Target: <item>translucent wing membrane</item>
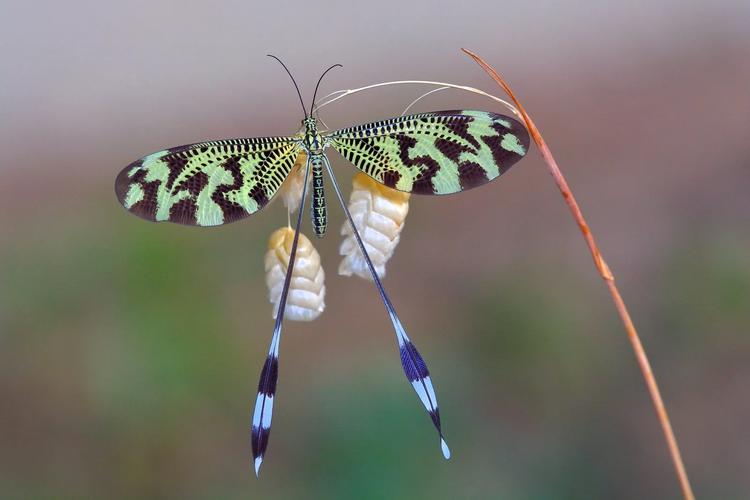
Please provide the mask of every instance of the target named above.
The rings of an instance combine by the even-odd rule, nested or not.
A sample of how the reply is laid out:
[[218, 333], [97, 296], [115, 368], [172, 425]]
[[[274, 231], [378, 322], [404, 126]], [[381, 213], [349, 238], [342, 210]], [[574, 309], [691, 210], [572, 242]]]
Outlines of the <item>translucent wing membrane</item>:
[[115, 188], [118, 199], [127, 210], [145, 219], [158, 222], [165, 221], [188, 225], [213, 226], [229, 223], [251, 215], [265, 206], [275, 194], [291, 170], [301, 146], [296, 139], [282, 137], [224, 140], [192, 144], [156, 152], [132, 163], [120, 172], [116, 179]]
[[415, 114], [338, 130], [326, 135], [326, 141], [359, 169], [377, 181], [401, 191], [438, 195], [455, 193], [481, 185], [498, 177], [526, 154], [529, 144], [529, 135], [521, 123], [510, 117], [483, 111], [457, 110]]
[[342, 194], [327, 157], [323, 156], [323, 160], [332, 182], [337, 197], [344, 211], [354, 236], [391, 321], [396, 335], [403, 370], [408, 380], [417, 394], [422, 404], [428, 413], [439, 435], [441, 450], [446, 459], [450, 459], [450, 450], [443, 436], [437, 400], [428, 369], [425, 362], [408, 336], [380, 280], [348, 208], [344, 201]]
[[[251, 429], [251, 443], [255, 472], [258, 477], [266, 451], [270, 434], [275, 396], [278, 378], [278, 368], [279, 348], [283, 321], [286, 310], [287, 300], [293, 273], [298, 246], [303, 210], [299, 210], [297, 217], [287, 269], [279, 301], [274, 330], [269, 349], [268, 355], [261, 371]], [[303, 206], [306, 198], [309, 170], [309, 159], [305, 168], [305, 173], [301, 198], [301, 206]]]

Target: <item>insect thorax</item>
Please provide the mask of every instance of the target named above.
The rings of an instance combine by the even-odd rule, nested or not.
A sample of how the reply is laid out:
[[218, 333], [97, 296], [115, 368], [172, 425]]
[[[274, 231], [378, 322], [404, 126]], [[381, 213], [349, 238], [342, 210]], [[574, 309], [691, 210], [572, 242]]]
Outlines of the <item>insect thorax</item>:
[[303, 140], [304, 146], [308, 153], [314, 154], [323, 152], [323, 141], [317, 130], [317, 122], [315, 118], [311, 117], [307, 117], [301, 121], [304, 128], [304, 135]]

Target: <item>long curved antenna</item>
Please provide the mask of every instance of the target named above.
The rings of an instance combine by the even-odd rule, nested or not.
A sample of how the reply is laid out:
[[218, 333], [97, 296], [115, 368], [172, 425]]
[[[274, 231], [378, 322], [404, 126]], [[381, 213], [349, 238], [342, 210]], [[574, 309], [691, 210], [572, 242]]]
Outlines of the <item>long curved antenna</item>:
[[266, 56], [273, 58], [279, 62], [283, 67], [286, 71], [292, 80], [298, 94], [305, 118], [309, 117], [308, 116], [299, 87], [298, 86], [290, 71], [284, 63], [276, 56], [269, 54]]
[[331, 70], [336, 67], [344, 67], [340, 64], [334, 64], [323, 72], [323, 73], [320, 77], [316, 85], [310, 110], [310, 115], [312, 116], [313, 109], [315, 105], [315, 100], [319, 86], [324, 76]]
[[425, 362], [408, 336], [387, 294], [373, 265], [343, 197], [327, 156], [323, 155], [323, 159], [338, 199], [342, 207], [382, 300], [393, 325], [399, 347], [403, 371], [429, 415], [439, 435], [441, 450], [445, 459], [449, 459], [451, 454], [442, 432], [439, 410], [437, 400], [428, 369]]

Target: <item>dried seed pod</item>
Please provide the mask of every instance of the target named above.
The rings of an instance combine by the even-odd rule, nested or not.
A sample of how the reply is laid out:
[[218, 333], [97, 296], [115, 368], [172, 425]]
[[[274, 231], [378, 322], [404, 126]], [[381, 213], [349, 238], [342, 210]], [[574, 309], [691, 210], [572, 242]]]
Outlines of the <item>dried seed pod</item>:
[[307, 156], [305, 152], [301, 151], [298, 155], [290, 173], [279, 190], [279, 195], [285, 205], [290, 213], [296, 211], [301, 202], [303, 183], [305, 174], [304, 169], [307, 160]]
[[[363, 173], [357, 173], [353, 180], [353, 187], [348, 206], [355, 224], [377, 273], [382, 278], [385, 274], [385, 265], [392, 255], [399, 241], [402, 228], [408, 211], [410, 194], [389, 188], [375, 181]], [[340, 275], [350, 276], [354, 274], [368, 280], [372, 278], [348, 222], [345, 222], [340, 231], [344, 238], [338, 251], [343, 258], [338, 269]]]
[[[311, 321], [317, 318], [323, 311], [325, 307], [324, 299], [325, 295], [324, 272], [321, 265], [320, 256], [308, 238], [300, 232], [294, 267], [288, 294], [284, 319], [299, 321]], [[288, 226], [275, 231], [271, 236], [269, 242], [269, 248], [265, 256], [266, 283], [269, 291], [269, 301], [274, 305], [273, 318], [277, 316], [279, 303], [288, 266], [294, 235], [294, 230]]]

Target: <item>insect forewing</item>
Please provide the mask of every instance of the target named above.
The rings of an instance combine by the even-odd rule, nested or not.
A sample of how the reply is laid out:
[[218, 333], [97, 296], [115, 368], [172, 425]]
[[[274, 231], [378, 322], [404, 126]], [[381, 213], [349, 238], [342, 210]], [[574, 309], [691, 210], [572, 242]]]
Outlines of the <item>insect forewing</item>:
[[513, 118], [485, 111], [455, 110], [409, 115], [338, 130], [326, 135], [327, 142], [359, 169], [380, 183], [401, 191], [438, 195], [455, 193], [481, 185], [498, 177], [526, 154], [529, 144], [529, 136], [523, 125]]
[[229, 223], [251, 215], [265, 206], [277, 191], [290, 172], [301, 146], [296, 139], [285, 136], [214, 141], [187, 145], [156, 152], [132, 163], [120, 172], [114, 185], [118, 199], [127, 210], [145, 219], [158, 222], [165, 221], [188, 225], [213, 226]]

